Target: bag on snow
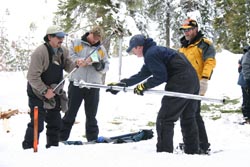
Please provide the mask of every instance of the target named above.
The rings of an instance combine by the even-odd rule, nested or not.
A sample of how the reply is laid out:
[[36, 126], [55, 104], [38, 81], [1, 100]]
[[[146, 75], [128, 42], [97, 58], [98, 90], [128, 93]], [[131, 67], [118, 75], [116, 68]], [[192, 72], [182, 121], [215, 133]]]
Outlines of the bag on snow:
[[75, 141], [65, 141], [61, 142], [64, 143], [66, 145], [84, 145], [88, 144], [105, 143], [110, 143], [117, 144], [124, 143], [137, 142], [143, 140], [147, 140], [153, 138], [153, 131], [151, 130], [140, 130], [139, 132], [131, 133], [126, 134], [112, 137], [98, 137], [98, 139], [94, 141], [89, 142]]

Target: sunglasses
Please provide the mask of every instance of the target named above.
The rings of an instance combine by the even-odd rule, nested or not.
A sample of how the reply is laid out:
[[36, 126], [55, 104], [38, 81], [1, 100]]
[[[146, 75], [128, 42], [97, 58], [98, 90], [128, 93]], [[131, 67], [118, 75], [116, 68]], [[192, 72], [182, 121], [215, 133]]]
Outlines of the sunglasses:
[[56, 36], [57, 39], [60, 40], [64, 39], [64, 37], [60, 37]]
[[189, 28], [188, 29], [184, 29], [181, 31], [185, 32], [188, 32], [194, 29], [195, 28]]
[[63, 37], [59, 37], [55, 35], [57, 34], [50, 34], [50, 35], [53, 39], [55, 37], [59, 40], [61, 40], [65, 38]]

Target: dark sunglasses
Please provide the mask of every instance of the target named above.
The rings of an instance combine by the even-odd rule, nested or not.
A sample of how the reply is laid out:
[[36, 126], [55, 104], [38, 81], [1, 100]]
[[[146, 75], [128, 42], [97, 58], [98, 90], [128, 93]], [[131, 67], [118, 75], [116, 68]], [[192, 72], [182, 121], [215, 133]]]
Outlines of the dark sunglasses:
[[189, 29], [184, 29], [181, 31], [186, 32], [190, 32], [188, 31], [195, 29], [193, 28], [187, 28]]
[[59, 37], [55, 35], [57, 34], [50, 34], [50, 35], [53, 39], [55, 37], [59, 39], [60, 40], [64, 38], [65, 37]]

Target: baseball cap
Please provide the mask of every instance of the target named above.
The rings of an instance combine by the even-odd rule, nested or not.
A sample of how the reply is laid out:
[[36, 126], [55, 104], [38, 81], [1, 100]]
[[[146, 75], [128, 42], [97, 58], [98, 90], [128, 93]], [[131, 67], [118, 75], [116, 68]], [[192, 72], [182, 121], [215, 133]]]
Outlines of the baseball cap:
[[144, 35], [140, 34], [136, 35], [134, 35], [130, 40], [128, 49], [126, 50], [128, 53], [131, 52], [132, 49], [137, 46], [143, 46], [144, 43], [146, 38]]
[[191, 19], [188, 19], [184, 20], [184, 21], [182, 25], [181, 24], [180, 30], [187, 29], [189, 28], [198, 27], [198, 25], [196, 21], [196, 20]]
[[46, 34], [46, 35], [55, 34], [55, 36], [62, 38], [63, 38], [67, 35], [60, 27], [56, 25], [51, 25], [53, 26], [48, 27]]

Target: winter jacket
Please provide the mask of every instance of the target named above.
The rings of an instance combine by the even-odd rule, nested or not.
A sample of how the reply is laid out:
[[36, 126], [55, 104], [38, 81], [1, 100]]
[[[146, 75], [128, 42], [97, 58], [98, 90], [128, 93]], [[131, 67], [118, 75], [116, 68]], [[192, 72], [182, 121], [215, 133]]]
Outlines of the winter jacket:
[[239, 74], [239, 75], [237, 84], [244, 88], [246, 87], [246, 82], [243, 75], [242, 68], [242, 61], [244, 56], [244, 54], [238, 62], [239, 66], [238, 70]]
[[[27, 79], [29, 83], [33, 90], [34, 90], [42, 95], [43, 92], [46, 91], [49, 85], [47, 85], [42, 81], [41, 77], [42, 73], [46, 71], [48, 69], [49, 63], [49, 54], [48, 50], [44, 44], [42, 44], [33, 52], [31, 56], [31, 60], [29, 68], [27, 75]], [[57, 53], [53, 55], [53, 60], [52, 58], [53, 63], [57, 64], [64, 64], [64, 70], [68, 72], [69, 72], [75, 67], [75, 63], [70, 59], [68, 50], [64, 47], [63, 46], [60, 48], [58, 48]], [[63, 63], [61, 61], [63, 60]], [[63, 59], [62, 58], [63, 55]]]
[[250, 84], [250, 50], [247, 50], [249, 51], [245, 53], [242, 60], [242, 70], [243, 76], [247, 83], [248, 81]]
[[[103, 77], [104, 74], [108, 71], [109, 67], [109, 62], [107, 53], [105, 48], [101, 45], [99, 49], [93, 53], [90, 57], [93, 55], [97, 55], [99, 63], [103, 63], [103, 68], [100, 70], [96, 70], [96, 69], [93, 65], [89, 65], [85, 67], [80, 67], [70, 76], [69, 80], [72, 81], [78, 80], [77, 81], [83, 80], [86, 82], [91, 83], [104, 84]], [[94, 49], [100, 45], [100, 42], [94, 45], [89, 44], [87, 41], [87, 35], [90, 33], [86, 33], [82, 38], [83, 39], [77, 39], [73, 41], [72, 40], [72, 44], [70, 48], [70, 54], [73, 60], [86, 58]]]
[[[189, 62], [185, 57], [185, 56], [172, 49], [160, 46], [156, 46], [156, 44], [152, 38], [147, 38], [143, 46], [144, 64], [141, 69], [138, 73], [130, 77], [131, 78], [121, 80], [121, 82], [125, 82], [127, 86], [131, 86], [144, 80], [147, 79], [144, 83], [145, 87], [148, 89], [155, 87], [163, 83], [167, 83], [166, 90], [182, 92], [191, 93], [197, 92], [199, 88], [198, 78], [196, 73], [192, 66]], [[198, 85], [194, 89], [197, 88], [196, 92], [193, 90], [194, 85]]]
[[180, 52], [184, 54], [193, 66], [195, 69], [200, 80], [202, 78], [210, 79], [212, 74], [212, 72], [216, 64], [215, 56], [216, 52], [213, 45], [212, 46], [212, 42], [208, 40], [209, 39], [203, 37], [203, 34], [199, 31], [196, 37], [189, 43], [187, 42], [190, 42], [186, 40], [184, 36], [181, 38], [181, 42], [182, 46], [179, 50]]

